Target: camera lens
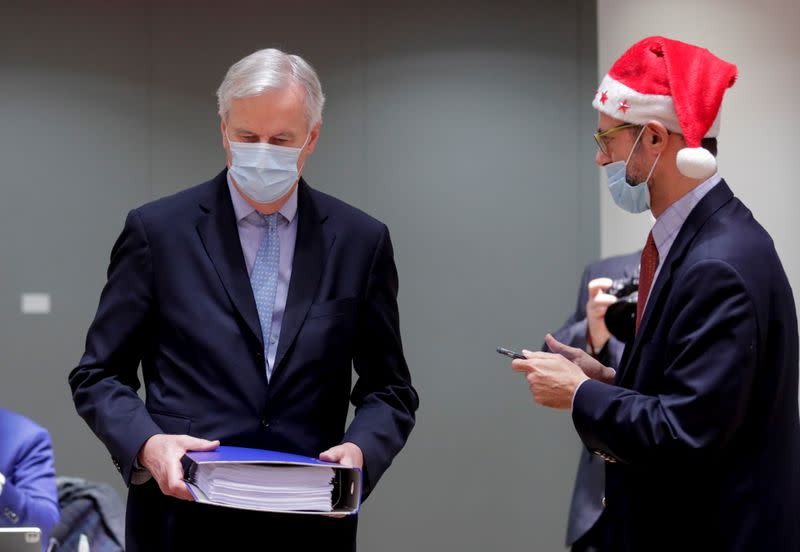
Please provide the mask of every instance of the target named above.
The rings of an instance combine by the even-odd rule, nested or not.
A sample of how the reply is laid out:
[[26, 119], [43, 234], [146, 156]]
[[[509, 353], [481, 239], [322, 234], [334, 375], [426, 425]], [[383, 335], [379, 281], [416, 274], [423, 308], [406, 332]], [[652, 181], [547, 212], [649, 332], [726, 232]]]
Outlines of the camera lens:
[[624, 343], [633, 341], [635, 334], [636, 313], [637, 309], [638, 291], [634, 292], [624, 297], [618, 299], [618, 301], [609, 306], [604, 317], [605, 323], [609, 331], [615, 338]]

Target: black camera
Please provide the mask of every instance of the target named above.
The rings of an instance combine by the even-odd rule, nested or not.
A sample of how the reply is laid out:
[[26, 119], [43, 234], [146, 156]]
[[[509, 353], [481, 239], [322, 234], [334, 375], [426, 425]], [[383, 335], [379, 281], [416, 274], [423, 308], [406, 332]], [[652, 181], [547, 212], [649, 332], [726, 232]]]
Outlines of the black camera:
[[615, 338], [624, 343], [633, 342], [635, 331], [639, 283], [639, 270], [638, 266], [630, 277], [613, 280], [612, 285], [605, 293], [616, 297], [617, 301], [608, 307], [604, 317], [605, 324], [609, 331]]

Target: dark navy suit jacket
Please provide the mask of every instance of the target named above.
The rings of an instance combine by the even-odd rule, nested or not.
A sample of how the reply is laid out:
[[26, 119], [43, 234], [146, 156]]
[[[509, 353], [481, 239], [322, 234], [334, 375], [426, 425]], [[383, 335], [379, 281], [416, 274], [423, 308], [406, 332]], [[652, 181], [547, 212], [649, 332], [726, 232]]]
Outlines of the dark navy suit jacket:
[[[581, 452], [570, 508], [566, 536], [566, 545], [570, 546], [592, 528], [598, 520], [602, 512], [602, 500], [604, 496], [605, 470], [604, 461], [584, 447]], [[614, 279], [630, 278], [635, 272], [639, 264], [641, 252], [636, 252], [631, 254], [609, 257], [590, 264], [586, 267], [581, 278], [575, 310], [560, 329], [552, 334], [558, 341], [583, 350], [587, 345], [586, 337], [587, 332], [586, 306], [588, 299], [588, 285], [591, 280], [603, 277]], [[598, 354], [598, 360], [605, 365], [616, 369], [622, 356], [625, 344], [612, 336], [607, 343]]]
[[55, 477], [54, 458], [50, 436], [46, 430], [26, 417], [0, 408], [0, 471], [7, 479], [0, 493], [0, 527], [39, 527], [42, 531], [43, 550], [48, 542], [50, 532], [59, 519], [58, 498]]
[[637, 337], [626, 349], [613, 386], [589, 380], [580, 387], [574, 400], [573, 421], [586, 446], [607, 458], [606, 516], [611, 532], [611, 549], [618, 551], [702, 550], [709, 551], [800, 550], [800, 418], [798, 414], [798, 331], [793, 295], [770, 236], [722, 181], [701, 200], [684, 223], [654, 283]]
[[[137, 453], [148, 437], [161, 432], [221, 440], [222, 444], [276, 450], [313, 456], [344, 441], [354, 442], [363, 450], [366, 497], [403, 446], [414, 424], [418, 401], [402, 351], [397, 304], [398, 280], [387, 226], [351, 206], [315, 190], [301, 180], [298, 189], [298, 231], [291, 278], [273, 374], [267, 382], [260, 324], [239, 239], [225, 170], [212, 180], [131, 211], [112, 251], [108, 277], [94, 321], [88, 332], [85, 354], [69, 378], [77, 410], [107, 447], [126, 482], [130, 479]], [[224, 546], [276, 545], [284, 539], [305, 546], [323, 542], [335, 550], [354, 548], [356, 518], [334, 519], [315, 516], [272, 515], [203, 506], [162, 496], [153, 480], [130, 488], [128, 503], [128, 551], [180, 550], [206, 546], [217, 537]], [[146, 394], [144, 403], [138, 396], [137, 366], [141, 362]], [[355, 417], [345, 432], [345, 424], [350, 400], [356, 407]], [[354, 367], [359, 379], [352, 388], [351, 372]]]

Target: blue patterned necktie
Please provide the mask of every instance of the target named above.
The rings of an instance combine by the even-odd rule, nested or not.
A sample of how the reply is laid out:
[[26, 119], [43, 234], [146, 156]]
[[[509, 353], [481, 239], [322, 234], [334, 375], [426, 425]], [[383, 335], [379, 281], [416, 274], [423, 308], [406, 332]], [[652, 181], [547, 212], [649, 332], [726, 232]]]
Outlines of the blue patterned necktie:
[[251, 276], [251, 282], [262, 331], [267, 379], [271, 376], [271, 368], [268, 363], [273, 314], [277, 287], [279, 265], [280, 245], [277, 227], [278, 213], [268, 215], [261, 215], [266, 223], [267, 229], [258, 249]]

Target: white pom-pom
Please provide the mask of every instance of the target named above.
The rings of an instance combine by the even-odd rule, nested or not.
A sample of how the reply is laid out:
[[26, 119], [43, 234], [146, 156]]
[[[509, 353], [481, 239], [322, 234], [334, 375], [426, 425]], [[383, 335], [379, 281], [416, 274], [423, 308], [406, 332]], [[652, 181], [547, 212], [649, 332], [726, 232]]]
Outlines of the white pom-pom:
[[707, 150], [703, 148], [684, 148], [678, 151], [676, 162], [679, 171], [684, 175], [690, 178], [697, 179], [706, 179], [712, 176], [717, 170], [717, 165], [715, 157]]

